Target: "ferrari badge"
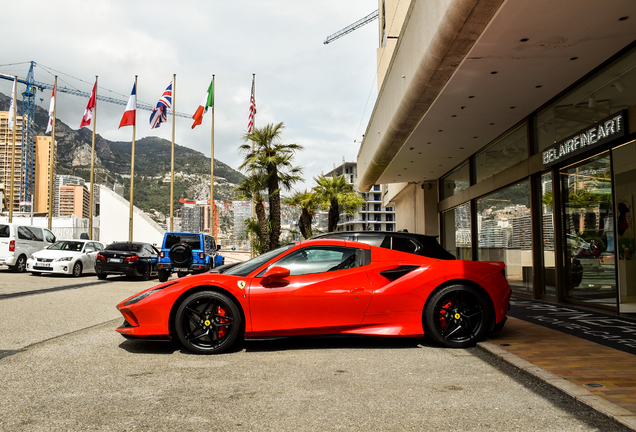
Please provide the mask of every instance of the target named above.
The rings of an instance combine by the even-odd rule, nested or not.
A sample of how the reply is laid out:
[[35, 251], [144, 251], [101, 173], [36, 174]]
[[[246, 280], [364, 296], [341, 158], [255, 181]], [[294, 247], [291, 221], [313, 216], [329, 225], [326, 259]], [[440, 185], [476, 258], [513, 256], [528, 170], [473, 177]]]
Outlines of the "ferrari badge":
[[238, 286], [240, 289], [244, 289], [245, 285], [246, 285], [246, 282], [244, 281], [238, 281]]

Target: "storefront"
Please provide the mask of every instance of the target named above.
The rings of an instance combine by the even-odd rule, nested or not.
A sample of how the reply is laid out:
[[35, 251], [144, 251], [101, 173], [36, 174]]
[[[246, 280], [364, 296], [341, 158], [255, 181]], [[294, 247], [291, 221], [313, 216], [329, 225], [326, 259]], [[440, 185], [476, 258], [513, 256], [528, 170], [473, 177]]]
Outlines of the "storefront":
[[635, 231], [633, 218], [636, 189], [636, 44], [618, 54], [469, 158], [439, 180], [441, 240], [444, 247], [461, 259], [506, 261], [508, 278], [516, 294], [550, 301], [582, 304], [623, 313], [636, 313], [636, 286]]

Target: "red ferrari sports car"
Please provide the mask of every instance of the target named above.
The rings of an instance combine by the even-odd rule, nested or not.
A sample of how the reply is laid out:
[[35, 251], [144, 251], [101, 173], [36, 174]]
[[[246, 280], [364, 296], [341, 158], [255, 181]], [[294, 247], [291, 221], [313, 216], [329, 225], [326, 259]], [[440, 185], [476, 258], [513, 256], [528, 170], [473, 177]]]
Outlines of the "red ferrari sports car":
[[126, 338], [160, 340], [178, 339], [188, 350], [199, 353], [222, 353], [240, 338], [303, 335], [331, 335], [340, 334], [400, 337], [426, 336], [446, 347], [468, 347], [481, 340], [487, 332], [500, 329], [505, 321], [511, 293], [511, 289], [504, 275], [504, 263], [436, 259], [345, 240], [329, 239], [316, 239], [285, 246], [230, 268], [222, 273], [204, 273], [166, 282], [136, 294], [116, 305], [126, 321], [116, 330]]

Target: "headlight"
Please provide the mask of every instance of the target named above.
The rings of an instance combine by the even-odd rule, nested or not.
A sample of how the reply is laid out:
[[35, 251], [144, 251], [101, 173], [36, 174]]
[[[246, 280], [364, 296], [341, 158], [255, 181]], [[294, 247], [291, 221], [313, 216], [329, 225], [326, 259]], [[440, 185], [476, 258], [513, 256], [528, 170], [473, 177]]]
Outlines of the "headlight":
[[64, 261], [70, 261], [74, 258], [70, 257], [63, 257], [53, 260], [57, 262]]
[[123, 304], [126, 306], [136, 303], [157, 292], [164, 288], [163, 287], [157, 289], [151, 290], [138, 295], [130, 299]]

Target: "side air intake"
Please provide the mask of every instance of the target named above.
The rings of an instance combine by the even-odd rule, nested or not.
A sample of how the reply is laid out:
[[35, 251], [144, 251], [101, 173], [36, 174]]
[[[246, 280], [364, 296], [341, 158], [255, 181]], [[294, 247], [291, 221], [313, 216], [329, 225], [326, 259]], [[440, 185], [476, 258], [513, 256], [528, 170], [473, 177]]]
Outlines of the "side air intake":
[[388, 279], [392, 281], [396, 280], [416, 269], [420, 267], [407, 265], [405, 266], [401, 266], [393, 269], [387, 270], [380, 272], [381, 275]]

